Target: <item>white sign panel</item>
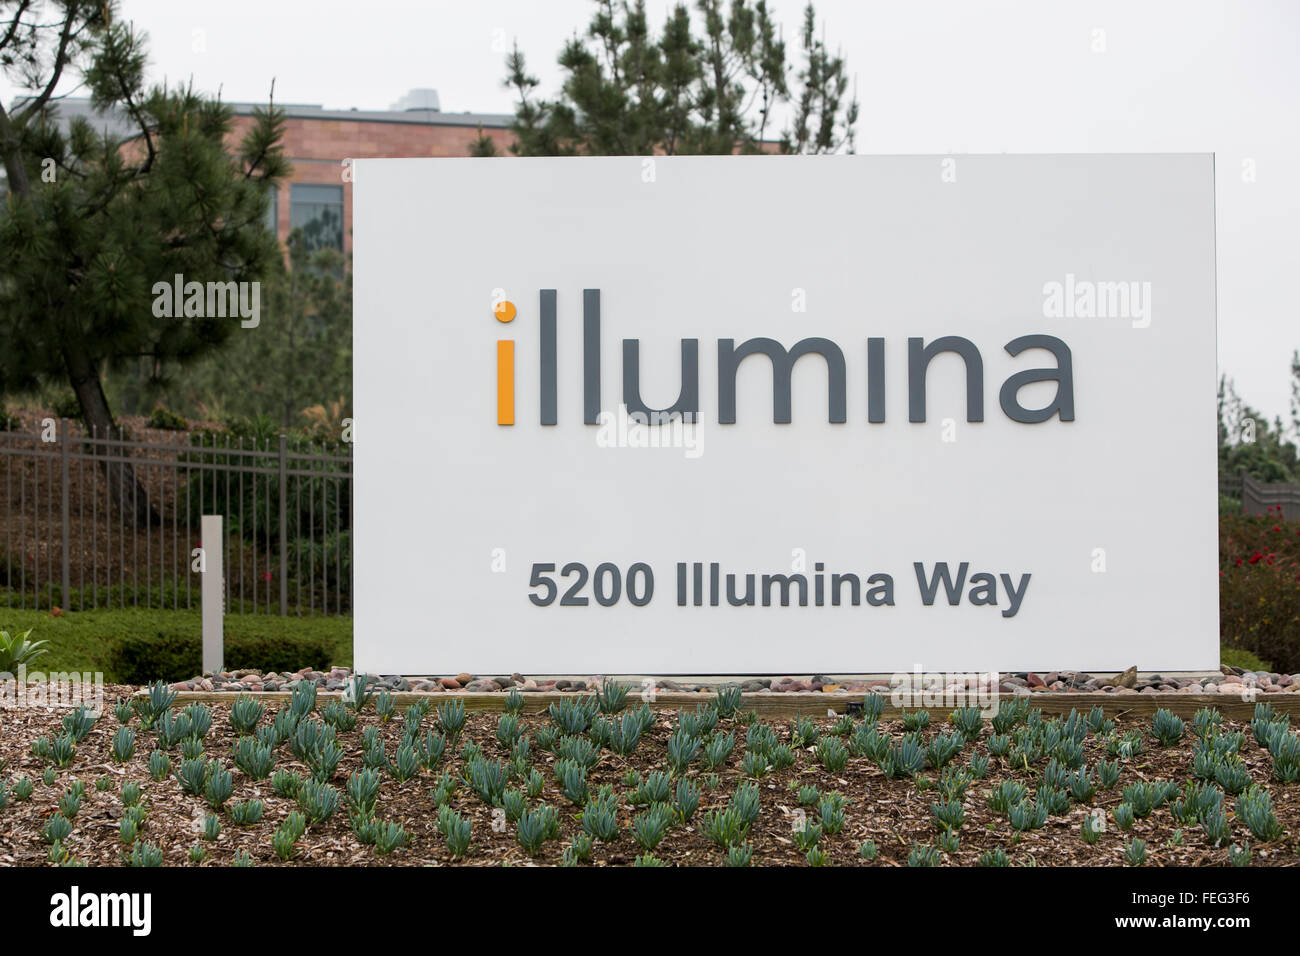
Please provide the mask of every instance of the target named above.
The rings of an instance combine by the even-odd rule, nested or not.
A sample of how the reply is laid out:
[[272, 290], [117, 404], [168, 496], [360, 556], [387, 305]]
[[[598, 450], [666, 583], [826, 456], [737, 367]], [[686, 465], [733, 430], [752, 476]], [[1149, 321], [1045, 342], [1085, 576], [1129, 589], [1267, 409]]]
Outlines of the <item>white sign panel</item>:
[[371, 673], [777, 673], [1056, 669], [1200, 669], [1217, 667], [1214, 162], [1211, 155], [1096, 156], [783, 157], [359, 160], [355, 173], [355, 666]]

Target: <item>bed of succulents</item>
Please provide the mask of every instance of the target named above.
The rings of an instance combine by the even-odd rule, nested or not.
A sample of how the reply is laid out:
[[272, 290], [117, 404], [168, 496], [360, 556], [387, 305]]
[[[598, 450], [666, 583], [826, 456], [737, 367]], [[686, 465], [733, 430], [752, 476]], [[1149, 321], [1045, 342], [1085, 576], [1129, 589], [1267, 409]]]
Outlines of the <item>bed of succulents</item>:
[[975, 710], [886, 712], [886, 698], [872, 694], [850, 716], [762, 721], [737, 688], [724, 688], [687, 711], [655, 708], [612, 680], [593, 693], [567, 696], [532, 714], [537, 701], [514, 691], [498, 713], [469, 713], [455, 696], [398, 706], [395, 696], [358, 677], [343, 697], [319, 695], [314, 682], [299, 682], [290, 700], [244, 695], [219, 703], [182, 703], [165, 683], [125, 697], [99, 717], [83, 709], [60, 713], [31, 709], [7, 713], [0, 725], [0, 863], [15, 865], [247, 866], [252, 865], [784, 865], [789, 866], [1300, 865], [1300, 736], [1268, 701], [1257, 704], [1253, 721], [1236, 723], [1209, 706], [1185, 720], [1162, 708], [1153, 716], [1108, 718], [1101, 708], [1048, 717], [1026, 696], [1004, 698], [991, 718]]

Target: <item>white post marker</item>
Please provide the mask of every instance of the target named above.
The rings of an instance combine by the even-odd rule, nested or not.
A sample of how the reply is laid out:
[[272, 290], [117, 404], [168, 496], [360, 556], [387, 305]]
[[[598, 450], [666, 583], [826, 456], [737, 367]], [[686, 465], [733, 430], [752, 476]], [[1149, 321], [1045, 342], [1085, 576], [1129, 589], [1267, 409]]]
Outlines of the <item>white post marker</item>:
[[223, 563], [221, 543], [223, 539], [223, 517], [219, 515], [203, 515], [201, 519], [201, 538], [203, 550], [203, 570], [201, 580], [202, 635], [202, 673], [217, 672], [223, 670], [223, 638], [224, 592]]

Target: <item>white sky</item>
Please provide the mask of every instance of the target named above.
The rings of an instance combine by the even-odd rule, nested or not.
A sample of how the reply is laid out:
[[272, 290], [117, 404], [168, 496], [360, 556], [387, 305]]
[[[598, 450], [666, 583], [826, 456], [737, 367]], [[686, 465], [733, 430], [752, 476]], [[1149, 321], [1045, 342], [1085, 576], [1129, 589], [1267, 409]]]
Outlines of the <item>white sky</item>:
[[[1300, 8], [1296, 0], [1091, 0], [1085, 3], [1060, 0], [819, 0], [816, 5], [830, 44], [840, 46], [859, 85], [858, 153], [1030, 152], [1215, 152], [1217, 156], [1219, 360], [1248, 401], [1266, 413], [1288, 416], [1291, 350], [1300, 347], [1300, 326], [1285, 283], [1300, 275]], [[150, 35], [151, 79], [186, 80], [231, 100], [264, 100], [274, 77], [277, 101], [383, 110], [414, 86], [437, 88], [444, 111], [511, 112], [513, 100], [501, 84], [504, 52], [515, 38], [549, 94], [559, 85], [555, 55], [568, 35], [585, 27], [595, 6], [588, 0], [124, 0], [124, 13]], [[789, 41], [795, 39], [804, 0], [768, 0]], [[665, 0], [648, 0], [651, 24], [661, 25], [669, 5]], [[1253, 161], [1257, 181], [1244, 183], [1241, 172], [1245, 161]], [[1104, 31], [1105, 53], [1092, 52], [1096, 30]], [[7, 103], [15, 91], [0, 86]]]

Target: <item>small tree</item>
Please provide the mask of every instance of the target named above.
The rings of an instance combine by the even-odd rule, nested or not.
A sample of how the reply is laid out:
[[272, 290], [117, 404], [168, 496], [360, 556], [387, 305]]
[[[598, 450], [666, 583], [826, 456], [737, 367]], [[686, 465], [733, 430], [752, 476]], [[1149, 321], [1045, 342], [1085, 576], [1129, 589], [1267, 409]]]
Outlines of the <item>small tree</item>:
[[338, 398], [346, 397], [338, 412], [344, 415], [350, 406], [352, 309], [351, 274], [341, 253], [329, 247], [312, 252], [300, 229], [289, 235], [289, 267], [276, 265], [264, 287], [264, 302], [258, 327], [241, 334], [221, 352], [210, 355], [177, 380], [169, 390], [169, 402], [177, 400], [187, 408], [201, 404], [220, 409], [228, 417], [254, 418], [265, 413], [284, 429], [300, 426], [303, 410]]
[[[558, 57], [565, 76], [559, 96], [552, 101], [537, 97], [538, 79], [528, 73], [524, 54], [515, 47], [506, 59], [506, 84], [517, 94], [512, 149], [517, 155], [568, 155], [731, 154], [778, 150], [788, 153], [829, 153], [852, 150], [859, 106], [848, 93], [849, 82], [843, 57], [831, 54], [817, 35], [815, 10], [810, 3], [805, 10], [801, 39], [804, 62], [791, 78], [784, 44], [763, 0], [695, 0], [701, 21], [698, 34], [689, 9], [680, 3], [673, 8], [657, 38], [650, 31], [643, 1], [596, 0], [597, 10], [584, 36], [569, 39]], [[793, 108], [792, 120], [777, 144], [767, 140], [779, 104], [789, 102]]]
[[[283, 120], [278, 110], [260, 111], [235, 156], [225, 151], [234, 116], [227, 106], [187, 89], [144, 88], [144, 37], [115, 19], [117, 3], [85, 0], [9, 0], [0, 3], [0, 72], [32, 93], [8, 112], [0, 103], [0, 156], [7, 178], [7, 200], [0, 209], [0, 334], [7, 345], [0, 353], [0, 393], [27, 392], [49, 383], [68, 382], [77, 398], [83, 423], [103, 437], [120, 435], [101, 383], [104, 367], [142, 358], [188, 363], [224, 342], [238, 326], [238, 318], [162, 318], [153, 314], [152, 288], [180, 274], [187, 283], [256, 281], [280, 252], [263, 224], [269, 185], [284, 176], [288, 167], [280, 149]], [[98, 132], [81, 117], [61, 127], [56, 115], [56, 87], [71, 74], [79, 74], [90, 92], [93, 109], [125, 117], [132, 130], [124, 137]], [[152, 520], [148, 500], [129, 467], [104, 468], [115, 501], [141, 525]]]

